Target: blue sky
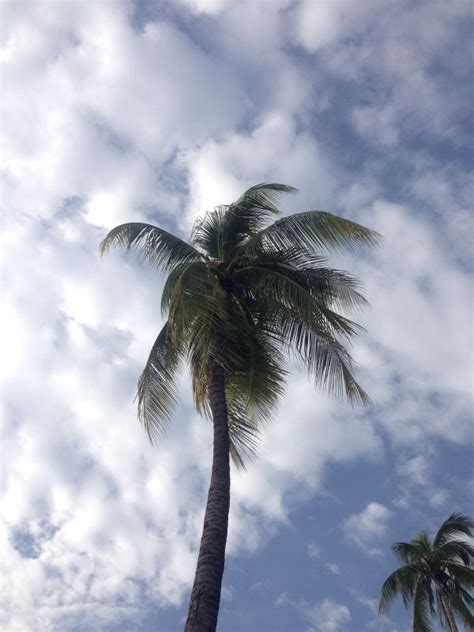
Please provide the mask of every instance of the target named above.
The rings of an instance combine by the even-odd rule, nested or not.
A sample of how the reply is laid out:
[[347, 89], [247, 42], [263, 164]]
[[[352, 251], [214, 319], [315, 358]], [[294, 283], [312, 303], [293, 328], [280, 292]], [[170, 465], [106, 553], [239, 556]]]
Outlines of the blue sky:
[[230, 202], [256, 182], [275, 181], [295, 185], [300, 191], [282, 202], [284, 212], [323, 208], [363, 223], [383, 233], [383, 248], [334, 258], [334, 264], [352, 271], [362, 279], [372, 308], [357, 316], [368, 332], [353, 348], [359, 379], [375, 402], [371, 410], [354, 410], [316, 391], [296, 364], [274, 422], [264, 432], [258, 457], [244, 473], [233, 472], [231, 517], [220, 624], [222, 632], [408, 632], [411, 618], [398, 606], [383, 620], [375, 613], [381, 583], [394, 567], [389, 545], [423, 530], [433, 531], [455, 509], [472, 514], [474, 485], [472, 467], [472, 4], [468, 2], [269, 0], [176, 0], [168, 2], [2, 2], [2, 191], [3, 235], [2, 320], [3, 443], [1, 620], [5, 632], [55, 631], [172, 632], [182, 629], [195, 563], [210, 468], [211, 427], [194, 413], [188, 375], [182, 375], [182, 401], [168, 434], [152, 449], [137, 421], [133, 401], [136, 381], [161, 322], [159, 303], [162, 280], [133, 255], [116, 253], [100, 261], [97, 246], [109, 228], [126, 221], [149, 221], [186, 237], [195, 218], [216, 204]]

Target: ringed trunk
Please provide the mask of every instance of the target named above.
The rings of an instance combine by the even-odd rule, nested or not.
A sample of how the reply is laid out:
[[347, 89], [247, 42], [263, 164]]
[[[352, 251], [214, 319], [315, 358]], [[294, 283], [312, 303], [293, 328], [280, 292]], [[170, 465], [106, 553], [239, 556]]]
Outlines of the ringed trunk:
[[197, 566], [191, 596], [187, 620], [184, 628], [185, 632], [212, 632], [216, 631], [224, 566], [230, 502], [230, 476], [228, 415], [225, 394], [225, 377], [223, 367], [216, 366], [212, 368], [210, 387], [210, 404], [213, 417], [213, 426], [214, 432], [212, 469]]

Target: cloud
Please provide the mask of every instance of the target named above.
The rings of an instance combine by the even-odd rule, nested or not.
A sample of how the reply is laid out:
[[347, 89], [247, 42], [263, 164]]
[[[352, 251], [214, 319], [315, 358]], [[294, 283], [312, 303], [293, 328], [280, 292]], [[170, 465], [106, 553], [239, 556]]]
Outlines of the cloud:
[[356, 546], [370, 556], [378, 556], [384, 552], [377, 545], [384, 539], [388, 532], [388, 523], [392, 515], [392, 511], [385, 506], [376, 502], [370, 502], [360, 513], [356, 513], [351, 515], [344, 520], [342, 526], [344, 533], [345, 539]]
[[278, 606], [289, 606], [295, 609], [303, 620], [310, 626], [309, 630], [312, 632], [336, 632], [347, 629], [347, 626], [351, 620], [351, 615], [349, 609], [344, 605], [330, 599], [325, 599], [315, 603], [310, 603], [304, 600], [297, 601], [290, 599], [286, 593], [283, 593], [277, 597], [275, 604]]
[[327, 563], [326, 566], [329, 571], [334, 575], [338, 575], [340, 574], [340, 570], [338, 565], [334, 563]]
[[307, 546], [307, 553], [309, 557], [315, 559], [319, 559], [321, 554], [321, 550], [319, 546], [313, 543], [309, 543]]

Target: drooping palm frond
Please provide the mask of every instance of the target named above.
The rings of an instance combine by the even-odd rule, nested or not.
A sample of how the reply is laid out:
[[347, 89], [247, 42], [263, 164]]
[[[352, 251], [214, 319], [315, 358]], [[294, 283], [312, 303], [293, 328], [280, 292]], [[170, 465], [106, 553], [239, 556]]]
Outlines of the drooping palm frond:
[[392, 545], [391, 550], [405, 565], [417, 559], [418, 549], [414, 545], [410, 543], [401, 542], [397, 542]]
[[385, 581], [382, 587], [379, 608], [380, 614], [387, 614], [394, 600], [400, 595], [402, 598], [405, 606], [412, 600], [415, 592], [417, 578], [415, 569], [409, 565], [405, 565], [392, 573]]
[[453, 540], [455, 541], [450, 541], [438, 548], [439, 554], [442, 559], [449, 560], [456, 562], [460, 562], [467, 566], [470, 565], [474, 557], [474, 548], [469, 542]]
[[443, 567], [448, 570], [449, 574], [455, 579], [457, 583], [464, 586], [468, 588], [474, 588], [474, 570], [468, 566], [452, 561], [443, 560]]
[[282, 337], [286, 338], [288, 351], [296, 350], [299, 354], [315, 382], [322, 387], [329, 393], [339, 399], [347, 398], [352, 405], [358, 404], [370, 405], [370, 399], [363, 389], [357, 382], [353, 375], [352, 359], [346, 349], [334, 338], [328, 332], [322, 332], [315, 328], [299, 317], [287, 312], [280, 315]]
[[259, 430], [248, 410], [246, 400], [238, 390], [227, 384], [226, 387], [226, 398], [228, 411], [229, 423], [230, 452], [234, 463], [238, 469], [245, 469], [245, 464], [247, 460], [255, 455], [258, 447], [260, 434]]
[[100, 245], [101, 256], [113, 247], [120, 247], [129, 249], [133, 247], [138, 249], [145, 261], [155, 267], [166, 271], [184, 263], [203, 260], [203, 255], [191, 245], [159, 227], [142, 223], [125, 223], [111, 230]]
[[250, 240], [246, 247], [246, 251], [253, 252], [261, 248], [277, 250], [283, 248], [296, 247], [300, 246], [310, 250], [325, 251], [351, 249], [359, 245], [364, 245], [372, 247], [377, 246], [380, 242], [381, 238], [378, 233], [362, 225], [324, 211], [307, 211], [285, 217], [273, 223]]
[[276, 265], [268, 266], [257, 261], [257, 263], [236, 272], [236, 279], [243, 277], [243, 281], [248, 289], [256, 295], [263, 294], [272, 299], [276, 304], [287, 308], [304, 317], [318, 323], [321, 333], [325, 330], [335, 336], [339, 335], [348, 338], [352, 337], [362, 332], [363, 328], [330, 308], [328, 304], [328, 297], [311, 291], [304, 275], [299, 270], [284, 266]]
[[179, 348], [171, 342], [169, 334], [169, 326], [168, 321], [163, 327], [153, 345], [144, 370], [139, 378], [137, 395], [138, 403], [138, 415], [152, 444], [166, 428], [177, 400], [177, 394], [175, 382], [175, 378], [182, 355]]
[[471, 537], [474, 530], [474, 522], [468, 517], [460, 513], [453, 513], [448, 518], [441, 526], [436, 535], [433, 542], [433, 545], [436, 549], [440, 547], [456, 538], [463, 536]]
[[325, 267], [317, 268], [305, 268], [299, 271], [305, 278], [311, 293], [318, 295], [325, 296], [329, 306], [333, 309], [341, 311], [354, 311], [369, 306], [368, 302], [361, 292], [362, 287], [359, 281], [351, 275], [345, 272]]
[[467, 630], [474, 630], [474, 616], [472, 610], [472, 599], [466, 591], [455, 590], [448, 591], [446, 598], [451, 608], [460, 619]]
[[434, 605], [434, 597], [429, 581], [419, 580], [414, 591], [413, 602], [414, 619], [413, 620], [413, 632], [432, 632], [431, 618], [435, 612]]

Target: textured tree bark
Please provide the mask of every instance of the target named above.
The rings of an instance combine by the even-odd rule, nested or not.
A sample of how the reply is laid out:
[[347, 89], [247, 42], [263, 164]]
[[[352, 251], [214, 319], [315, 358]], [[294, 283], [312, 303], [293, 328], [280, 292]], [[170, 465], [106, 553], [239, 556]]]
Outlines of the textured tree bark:
[[214, 434], [212, 471], [197, 566], [191, 596], [187, 620], [184, 628], [185, 632], [212, 632], [216, 631], [222, 581], [224, 569], [230, 499], [230, 475], [228, 418], [225, 394], [225, 378], [223, 369], [217, 366], [212, 369], [210, 388], [210, 402], [213, 419]]

